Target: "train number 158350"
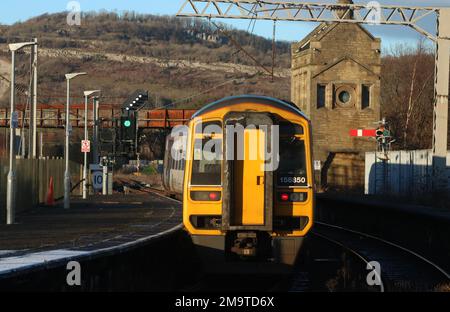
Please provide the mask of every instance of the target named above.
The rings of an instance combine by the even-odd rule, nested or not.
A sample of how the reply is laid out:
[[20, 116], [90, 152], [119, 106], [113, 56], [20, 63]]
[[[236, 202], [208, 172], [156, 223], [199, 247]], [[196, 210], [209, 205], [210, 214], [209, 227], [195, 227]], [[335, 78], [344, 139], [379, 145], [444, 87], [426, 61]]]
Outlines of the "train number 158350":
[[279, 177], [279, 184], [282, 185], [305, 185], [307, 181], [306, 177], [304, 176], [283, 176]]

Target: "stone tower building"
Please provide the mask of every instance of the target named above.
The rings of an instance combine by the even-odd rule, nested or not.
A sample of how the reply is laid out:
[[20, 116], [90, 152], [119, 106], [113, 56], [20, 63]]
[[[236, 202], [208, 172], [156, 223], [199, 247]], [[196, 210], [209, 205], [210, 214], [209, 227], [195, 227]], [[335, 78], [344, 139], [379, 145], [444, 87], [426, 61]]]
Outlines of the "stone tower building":
[[[376, 150], [375, 140], [368, 138], [350, 137], [350, 129], [374, 128], [380, 119], [380, 98], [381, 40], [373, 37], [367, 30], [358, 24], [342, 23], [322, 23], [305, 38], [292, 46], [292, 68], [291, 99], [296, 104], [310, 117], [313, 129], [314, 160], [320, 160], [322, 164], [321, 184], [345, 187], [353, 187], [362, 186], [364, 181], [364, 152]], [[345, 14], [342, 9], [337, 14]], [[352, 3], [344, 0], [339, 3]]]

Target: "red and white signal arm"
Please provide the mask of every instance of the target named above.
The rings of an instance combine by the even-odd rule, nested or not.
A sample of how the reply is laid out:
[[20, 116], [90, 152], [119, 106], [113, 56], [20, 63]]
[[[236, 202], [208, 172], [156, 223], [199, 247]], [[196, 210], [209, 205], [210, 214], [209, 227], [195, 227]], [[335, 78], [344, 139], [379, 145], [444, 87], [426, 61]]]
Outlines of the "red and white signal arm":
[[376, 137], [376, 129], [351, 129], [350, 132], [350, 136], [355, 137]]
[[88, 140], [82, 140], [81, 145], [81, 152], [84, 153], [90, 153], [90, 141]]

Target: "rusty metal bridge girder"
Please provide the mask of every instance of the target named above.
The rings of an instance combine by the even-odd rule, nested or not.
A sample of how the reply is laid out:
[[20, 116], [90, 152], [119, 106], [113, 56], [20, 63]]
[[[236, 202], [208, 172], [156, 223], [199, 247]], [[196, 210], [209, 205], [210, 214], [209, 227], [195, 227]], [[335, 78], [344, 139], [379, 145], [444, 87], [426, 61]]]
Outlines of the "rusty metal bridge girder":
[[[188, 123], [191, 117], [196, 111], [187, 109], [159, 109], [157, 110], [140, 110], [138, 120], [139, 128], [148, 129], [163, 129], [172, 128], [179, 125], [183, 125]], [[64, 128], [65, 120], [65, 112], [63, 108], [57, 108], [53, 109], [37, 109], [37, 128]], [[99, 114], [101, 121], [102, 128], [114, 127], [114, 118], [120, 118], [121, 114], [121, 109], [100, 109]], [[77, 128], [84, 128], [84, 109], [78, 108], [70, 109], [71, 115], [70, 119], [72, 127]], [[9, 109], [0, 109], [0, 127], [9, 127], [10, 117], [10, 113]], [[19, 127], [28, 128], [30, 118], [28, 110], [22, 120], [23, 110], [18, 110], [19, 116]], [[93, 116], [92, 112], [88, 112], [89, 126], [93, 126]], [[24, 119], [24, 125], [21, 124]]]

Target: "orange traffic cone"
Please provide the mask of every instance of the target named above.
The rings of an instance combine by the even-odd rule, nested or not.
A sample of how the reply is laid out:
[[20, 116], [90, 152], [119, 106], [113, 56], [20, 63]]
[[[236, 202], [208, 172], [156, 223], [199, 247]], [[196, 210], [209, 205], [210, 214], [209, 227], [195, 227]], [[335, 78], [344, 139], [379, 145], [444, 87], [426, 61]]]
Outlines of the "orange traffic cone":
[[50, 177], [49, 188], [48, 188], [46, 204], [49, 206], [54, 206], [55, 204], [54, 196], [54, 192], [53, 177]]

